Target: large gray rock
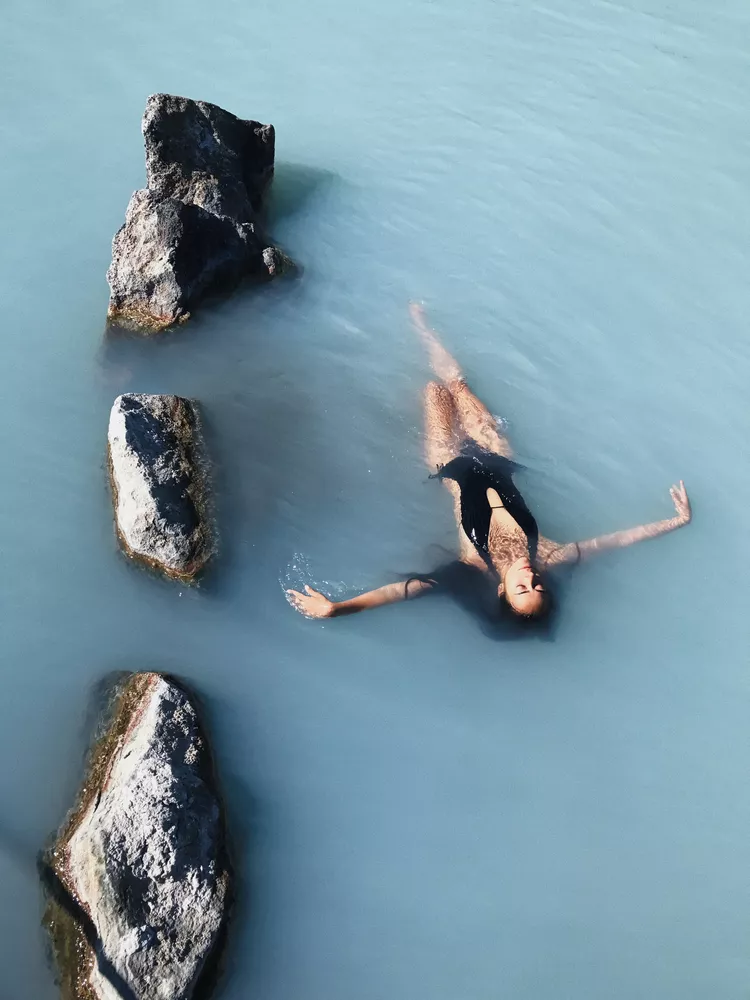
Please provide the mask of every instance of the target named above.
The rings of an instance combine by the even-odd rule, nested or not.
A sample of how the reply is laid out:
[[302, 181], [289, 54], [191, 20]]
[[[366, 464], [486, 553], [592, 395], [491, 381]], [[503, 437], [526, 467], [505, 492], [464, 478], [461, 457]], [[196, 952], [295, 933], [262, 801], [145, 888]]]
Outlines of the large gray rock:
[[203, 295], [222, 286], [230, 286], [248, 275], [268, 279], [283, 270], [288, 260], [262, 236], [259, 221], [264, 195], [274, 172], [274, 127], [240, 119], [212, 104], [164, 94], [149, 96], [142, 123], [146, 152], [147, 188], [134, 193], [127, 209], [125, 224], [114, 237], [112, 261], [107, 276], [111, 291], [109, 318], [152, 331], [183, 321]]
[[212, 554], [212, 533], [208, 509], [206, 461], [203, 452], [196, 406], [192, 401], [177, 396], [128, 393], [115, 399], [110, 415], [108, 434], [109, 464], [117, 534], [126, 553], [173, 578], [190, 581], [198, 574]]
[[155, 673], [131, 674], [120, 689], [104, 734], [91, 751], [86, 778], [76, 805], [45, 862], [46, 882], [52, 892], [46, 918], [58, 964], [63, 998], [73, 1000], [189, 1000], [198, 982], [203, 992], [214, 972], [228, 904], [229, 873], [225, 852], [222, 811], [214, 785], [210, 754], [194, 707], [185, 691], [170, 679]]

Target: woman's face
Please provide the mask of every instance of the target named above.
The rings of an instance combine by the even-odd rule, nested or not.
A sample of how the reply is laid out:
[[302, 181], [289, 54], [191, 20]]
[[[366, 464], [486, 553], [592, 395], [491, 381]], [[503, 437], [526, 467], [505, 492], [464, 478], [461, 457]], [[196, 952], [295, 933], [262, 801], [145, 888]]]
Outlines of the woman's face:
[[513, 563], [506, 572], [499, 591], [515, 611], [522, 615], [531, 615], [538, 614], [544, 606], [546, 598], [545, 588], [539, 575], [527, 558], [522, 558]]

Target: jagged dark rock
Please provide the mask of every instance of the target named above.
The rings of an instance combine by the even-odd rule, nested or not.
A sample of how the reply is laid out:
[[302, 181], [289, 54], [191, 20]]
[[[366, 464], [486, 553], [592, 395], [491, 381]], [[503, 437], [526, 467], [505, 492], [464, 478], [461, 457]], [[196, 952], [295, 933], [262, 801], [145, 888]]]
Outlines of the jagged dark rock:
[[59, 970], [63, 1000], [190, 1000], [198, 983], [204, 996], [210, 987], [227, 915], [230, 878], [225, 849], [222, 809], [215, 786], [209, 749], [193, 703], [181, 685], [157, 673], [132, 673], [120, 687], [104, 731], [92, 749], [78, 801], [41, 866], [50, 899], [45, 918]]
[[127, 393], [115, 399], [110, 415], [108, 434], [108, 452], [117, 534], [126, 553], [173, 578], [190, 581], [198, 574], [212, 554], [212, 532], [208, 512], [206, 462], [201, 442], [196, 404], [179, 396]]
[[273, 126], [238, 118], [213, 104], [165, 94], [149, 96], [142, 123], [146, 154], [147, 188], [134, 193], [128, 206], [125, 223], [114, 237], [112, 261], [107, 276], [111, 291], [109, 319], [152, 332], [185, 320], [203, 295], [221, 287], [228, 287], [245, 277], [270, 278], [289, 268], [290, 261], [264, 237], [259, 220], [266, 191], [273, 175], [275, 134]]

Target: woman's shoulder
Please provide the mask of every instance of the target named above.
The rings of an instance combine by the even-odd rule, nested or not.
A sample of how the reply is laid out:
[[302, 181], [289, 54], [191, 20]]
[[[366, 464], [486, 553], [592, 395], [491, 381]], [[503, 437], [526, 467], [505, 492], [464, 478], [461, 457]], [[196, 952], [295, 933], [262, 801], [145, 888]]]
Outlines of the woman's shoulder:
[[417, 581], [423, 585], [423, 593], [431, 593], [448, 595], [461, 601], [475, 599], [489, 588], [489, 575], [486, 568], [467, 561], [457, 559], [442, 564], [425, 574], [411, 574], [407, 582]]
[[577, 543], [558, 543], [540, 535], [537, 545], [537, 559], [541, 567], [551, 569], [559, 566], [575, 564], [580, 560], [580, 552]]

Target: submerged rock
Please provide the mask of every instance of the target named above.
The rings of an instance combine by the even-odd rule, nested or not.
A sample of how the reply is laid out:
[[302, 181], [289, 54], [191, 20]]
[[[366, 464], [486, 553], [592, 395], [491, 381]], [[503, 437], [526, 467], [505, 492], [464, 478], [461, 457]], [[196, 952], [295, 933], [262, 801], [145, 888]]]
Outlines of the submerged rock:
[[192, 401], [177, 396], [128, 393], [115, 399], [110, 415], [108, 434], [109, 463], [117, 534], [126, 553], [173, 578], [190, 581], [198, 574], [212, 554], [212, 534], [208, 518], [206, 473], [196, 407]]
[[185, 691], [172, 680], [155, 673], [131, 674], [120, 688], [104, 733], [91, 751], [85, 780], [76, 806], [42, 865], [51, 900], [44, 920], [52, 937], [64, 1000], [189, 1000], [200, 981], [202, 993], [215, 969], [228, 903], [229, 872], [225, 852], [222, 812], [214, 783], [210, 754], [193, 704]]
[[114, 237], [112, 261], [107, 276], [111, 291], [109, 318], [150, 330], [159, 330], [185, 319], [202, 295], [221, 286], [229, 286], [248, 275], [266, 279], [280, 273], [289, 262], [285, 256], [265, 239], [258, 223], [266, 189], [273, 175], [275, 134], [273, 126], [238, 118], [213, 104], [165, 94], [149, 96], [142, 123], [146, 154], [147, 188], [134, 193], [128, 206], [125, 224]]

